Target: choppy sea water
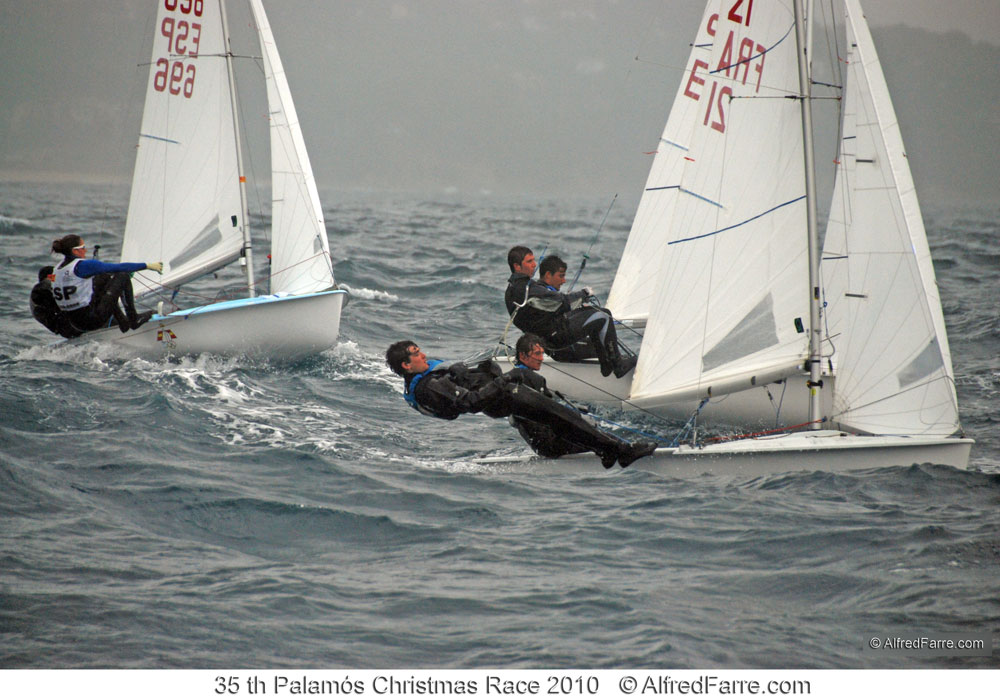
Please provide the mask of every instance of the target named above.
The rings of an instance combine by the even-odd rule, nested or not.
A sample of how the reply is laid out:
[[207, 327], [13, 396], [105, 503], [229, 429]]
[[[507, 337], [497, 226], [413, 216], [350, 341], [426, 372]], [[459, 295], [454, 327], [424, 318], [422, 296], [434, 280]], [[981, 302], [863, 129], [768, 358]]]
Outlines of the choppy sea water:
[[[997, 668], [999, 657], [876, 656], [864, 643], [876, 634], [987, 635], [1000, 642], [1000, 345], [998, 211], [925, 211], [950, 336], [964, 428], [976, 440], [969, 472], [928, 464], [837, 474], [805, 472], [750, 479], [720, 476], [676, 479], [637, 468], [575, 474], [476, 464], [473, 457], [524, 452], [523, 444], [507, 423], [476, 416], [448, 423], [419, 416], [401, 400], [399, 381], [381, 362], [387, 343], [407, 336], [435, 355], [458, 360], [490, 346], [502, 333], [506, 250], [514, 240], [558, 252], [574, 267], [591, 244], [608, 202], [324, 195], [338, 281], [352, 290], [337, 347], [312, 360], [290, 365], [208, 357], [152, 362], [119, 356], [108, 347], [52, 348], [53, 337], [29, 317], [26, 298], [54, 237], [76, 231], [116, 260], [125, 202], [125, 191], [91, 186], [0, 185], [0, 249], [7, 279], [0, 295], [0, 668], [566, 668]], [[614, 209], [590, 253], [585, 282], [606, 295], [634, 211], [623, 204]], [[635, 419], [622, 413], [609, 416], [626, 425]]]

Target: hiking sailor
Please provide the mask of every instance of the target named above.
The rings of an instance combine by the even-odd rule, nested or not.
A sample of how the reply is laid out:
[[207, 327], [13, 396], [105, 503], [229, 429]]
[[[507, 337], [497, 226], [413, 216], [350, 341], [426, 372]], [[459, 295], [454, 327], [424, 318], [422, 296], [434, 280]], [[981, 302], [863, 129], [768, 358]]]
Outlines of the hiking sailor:
[[656, 450], [656, 442], [642, 441], [631, 444], [598, 429], [582, 418], [578, 411], [563, 405], [529, 386], [503, 375], [497, 363], [487, 360], [471, 368], [460, 362], [446, 364], [439, 360], [430, 360], [412, 340], [400, 340], [386, 350], [386, 362], [392, 371], [404, 379], [404, 399], [414, 408], [428, 416], [451, 420], [465, 413], [482, 413], [493, 418], [513, 416], [545, 425], [568, 440], [598, 454], [607, 469], [617, 462], [624, 467]]
[[[123, 333], [139, 327], [153, 315], [152, 310], [138, 315], [135, 307], [130, 273], [148, 269], [162, 274], [162, 262], [146, 263], [107, 263], [93, 259], [85, 259], [86, 247], [82, 238], [74, 233], [53, 241], [52, 252], [64, 255], [63, 261], [56, 266], [53, 293], [60, 310], [69, 320], [74, 328], [81, 332], [102, 328], [108, 325], [110, 318], [114, 317]], [[119, 298], [124, 306], [124, 311], [118, 306]]]

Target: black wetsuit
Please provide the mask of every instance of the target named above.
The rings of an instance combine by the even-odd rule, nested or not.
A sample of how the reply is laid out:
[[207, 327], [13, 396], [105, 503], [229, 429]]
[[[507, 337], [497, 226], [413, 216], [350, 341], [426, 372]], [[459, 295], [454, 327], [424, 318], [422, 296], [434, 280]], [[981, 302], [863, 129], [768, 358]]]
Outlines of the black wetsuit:
[[74, 327], [69, 320], [60, 310], [53, 294], [51, 282], [47, 279], [43, 279], [32, 288], [29, 303], [31, 312], [34, 318], [52, 332], [67, 338], [77, 337], [83, 333]]
[[576, 361], [596, 356], [601, 364], [602, 373], [606, 376], [620, 366], [621, 358], [612, 313], [601, 307], [584, 304], [586, 291], [564, 294], [540, 281], [532, 279], [522, 273], [515, 272], [510, 276], [505, 294], [505, 303], [509, 314], [514, 314], [513, 324], [522, 331], [537, 334], [545, 340], [547, 352], [556, 359], [563, 361]]
[[447, 364], [434, 360], [431, 368], [425, 373], [404, 375], [405, 398], [415, 408], [428, 415], [444, 419], [452, 420], [463, 414], [481, 412], [494, 418], [511, 416], [548, 427], [553, 433], [582, 448], [574, 451], [592, 451], [600, 456], [605, 467], [611, 467], [617, 459], [624, 467], [636, 458], [652, 451], [647, 445], [634, 446], [598, 429], [583, 418], [579, 412], [556, 401], [533, 388], [528, 381], [518, 381], [514, 378], [503, 374], [496, 362], [486, 361], [473, 368], [460, 363]]
[[[532, 449], [541, 456], [549, 458], [557, 458], [564, 455], [589, 451], [586, 446], [573, 442], [560, 436], [550, 425], [512, 415], [508, 419]], [[554, 400], [554, 395], [547, 387], [544, 377], [521, 363], [504, 375], [511, 381], [531, 388], [549, 398]], [[581, 416], [582, 420], [587, 421], [587, 417]]]

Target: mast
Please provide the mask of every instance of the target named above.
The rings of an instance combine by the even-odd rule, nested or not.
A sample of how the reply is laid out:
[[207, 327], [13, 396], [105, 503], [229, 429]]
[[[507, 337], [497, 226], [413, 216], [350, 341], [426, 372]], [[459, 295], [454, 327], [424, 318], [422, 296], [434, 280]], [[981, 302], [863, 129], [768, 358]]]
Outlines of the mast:
[[811, 101], [811, 81], [805, 21], [803, 14], [803, 0], [794, 0], [803, 138], [804, 160], [806, 188], [810, 313], [809, 364], [810, 378], [808, 384], [810, 392], [809, 407], [809, 420], [811, 429], [817, 429], [821, 426], [816, 421], [822, 418], [821, 409], [821, 348], [822, 344], [820, 312], [819, 250], [816, 203], [815, 169]]
[[244, 171], [237, 104], [236, 87], [233, 66], [233, 56], [228, 29], [224, 0], [219, 0], [220, 12], [223, 35], [226, 46], [226, 58], [231, 100], [238, 176], [239, 176], [241, 209], [239, 227], [243, 235], [242, 262], [245, 268], [247, 283], [248, 296], [255, 297], [255, 284], [253, 266], [252, 243], [248, 220], [248, 210], [246, 190], [246, 180]]

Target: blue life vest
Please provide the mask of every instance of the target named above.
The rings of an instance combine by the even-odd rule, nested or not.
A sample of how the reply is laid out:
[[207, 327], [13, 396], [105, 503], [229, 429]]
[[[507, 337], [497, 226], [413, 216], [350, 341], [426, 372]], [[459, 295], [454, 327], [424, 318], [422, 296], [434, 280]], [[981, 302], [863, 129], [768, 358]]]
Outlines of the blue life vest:
[[411, 407], [427, 415], [433, 416], [436, 415], [420, 406], [415, 399], [415, 391], [418, 384], [424, 377], [433, 371], [437, 367], [444, 362], [441, 360], [428, 360], [428, 369], [416, 375], [411, 378], [408, 385], [404, 389], [404, 398]]

